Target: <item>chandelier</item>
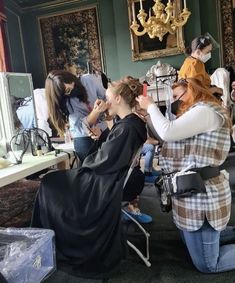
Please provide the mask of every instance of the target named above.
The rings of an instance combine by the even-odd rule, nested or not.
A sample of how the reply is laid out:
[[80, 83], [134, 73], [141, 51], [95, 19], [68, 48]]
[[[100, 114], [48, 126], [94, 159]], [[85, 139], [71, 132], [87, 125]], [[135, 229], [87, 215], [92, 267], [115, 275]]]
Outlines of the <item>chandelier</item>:
[[[166, 6], [159, 0], [154, 0], [155, 3], [152, 8], [149, 9], [149, 15], [147, 20], [147, 14], [143, 8], [142, 0], [140, 0], [140, 9], [137, 18], [142, 26], [144, 30], [140, 31], [139, 30], [140, 25], [136, 22], [135, 8], [135, 4], [133, 0], [132, 5], [132, 13], [133, 19], [132, 23], [130, 27], [137, 36], [141, 36], [147, 33], [151, 39], [158, 37], [161, 42], [164, 35], [168, 33], [173, 34], [176, 32], [177, 28], [181, 27], [185, 25], [191, 13], [186, 6], [186, 0], [184, 0], [184, 7], [181, 13], [176, 14], [176, 4], [169, 0]], [[153, 10], [153, 15], [151, 14]]]

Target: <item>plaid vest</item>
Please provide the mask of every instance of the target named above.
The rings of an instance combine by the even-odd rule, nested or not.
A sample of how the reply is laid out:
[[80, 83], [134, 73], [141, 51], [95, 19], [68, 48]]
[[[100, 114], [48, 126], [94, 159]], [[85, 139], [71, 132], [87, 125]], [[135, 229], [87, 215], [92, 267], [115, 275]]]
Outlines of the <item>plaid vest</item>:
[[[229, 184], [229, 177], [227, 172], [224, 169], [218, 176], [205, 181], [206, 193], [199, 193], [192, 197], [180, 198], [172, 197], [173, 217], [175, 224], [179, 229], [189, 231], [197, 231], [203, 224], [206, 218], [210, 224], [214, 229], [219, 231], [225, 229], [230, 217], [231, 201], [231, 194]], [[191, 168], [201, 168], [207, 166], [219, 166], [224, 162], [228, 154], [230, 147], [230, 132], [228, 128], [223, 125], [222, 127], [214, 131], [205, 132], [183, 140], [172, 142], [165, 142], [163, 145], [159, 162], [162, 169], [166, 172], [179, 171], [191, 165]], [[222, 117], [226, 115], [225, 110], [221, 107], [209, 103], [205, 105], [210, 107]], [[199, 103], [193, 106], [201, 105], [204, 103]]]

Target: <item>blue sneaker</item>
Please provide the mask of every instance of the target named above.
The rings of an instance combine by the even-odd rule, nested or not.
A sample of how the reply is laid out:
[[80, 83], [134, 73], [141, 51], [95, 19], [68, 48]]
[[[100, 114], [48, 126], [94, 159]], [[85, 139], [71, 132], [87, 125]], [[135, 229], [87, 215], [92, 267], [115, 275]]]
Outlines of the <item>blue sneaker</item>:
[[149, 183], [153, 184], [154, 183], [156, 178], [158, 177], [156, 176], [152, 176], [154, 175], [150, 176], [145, 176], [145, 183]]
[[[126, 212], [137, 221], [140, 223], [151, 223], [152, 221], [152, 217], [146, 214], [142, 213], [139, 210], [134, 212], [126, 211]], [[131, 221], [131, 220], [127, 215], [123, 213], [123, 220], [126, 221]]]

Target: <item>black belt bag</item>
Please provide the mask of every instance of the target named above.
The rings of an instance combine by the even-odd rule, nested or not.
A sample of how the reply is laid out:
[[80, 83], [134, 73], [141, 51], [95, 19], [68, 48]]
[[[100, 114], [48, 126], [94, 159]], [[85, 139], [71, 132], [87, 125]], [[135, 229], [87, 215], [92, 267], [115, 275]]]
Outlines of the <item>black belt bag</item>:
[[205, 193], [206, 191], [205, 184], [204, 186], [204, 181], [217, 176], [221, 173], [219, 167], [214, 167], [206, 166], [208, 167], [190, 169], [189, 171], [183, 172], [178, 172], [174, 174], [170, 174], [170, 177], [166, 178], [163, 177], [163, 183], [167, 178], [167, 183], [168, 189], [171, 193], [172, 196], [179, 197], [189, 197], [195, 194], [200, 193]]

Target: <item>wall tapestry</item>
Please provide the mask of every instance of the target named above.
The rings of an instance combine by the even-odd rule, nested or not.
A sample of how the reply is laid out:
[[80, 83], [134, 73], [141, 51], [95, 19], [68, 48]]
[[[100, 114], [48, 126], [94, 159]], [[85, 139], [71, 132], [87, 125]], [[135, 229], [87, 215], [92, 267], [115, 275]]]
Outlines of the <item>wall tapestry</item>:
[[68, 70], [75, 74], [87, 73], [87, 63], [90, 62], [95, 69], [102, 71], [103, 69], [101, 44], [99, 34], [98, 20], [96, 7], [90, 7], [88, 8], [54, 15], [38, 17], [41, 36], [46, 75], [50, 70], [63, 69]]

